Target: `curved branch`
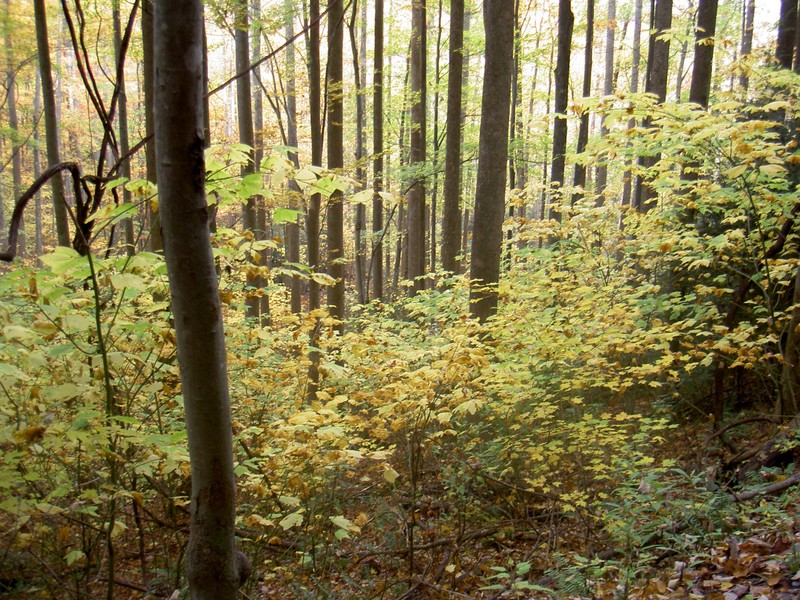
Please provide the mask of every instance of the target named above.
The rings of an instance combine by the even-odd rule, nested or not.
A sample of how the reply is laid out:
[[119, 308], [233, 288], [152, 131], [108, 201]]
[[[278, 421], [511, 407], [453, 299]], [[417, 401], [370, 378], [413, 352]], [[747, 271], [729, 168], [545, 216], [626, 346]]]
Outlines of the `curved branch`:
[[80, 199], [81, 189], [81, 177], [79, 164], [72, 162], [62, 162], [51, 167], [41, 174], [28, 189], [17, 201], [12, 216], [9, 227], [8, 248], [5, 252], [0, 253], [0, 261], [11, 262], [16, 256], [19, 231], [24, 211], [28, 203], [43, 186], [57, 173], [66, 170], [71, 173], [73, 180], [73, 185], [76, 198]]

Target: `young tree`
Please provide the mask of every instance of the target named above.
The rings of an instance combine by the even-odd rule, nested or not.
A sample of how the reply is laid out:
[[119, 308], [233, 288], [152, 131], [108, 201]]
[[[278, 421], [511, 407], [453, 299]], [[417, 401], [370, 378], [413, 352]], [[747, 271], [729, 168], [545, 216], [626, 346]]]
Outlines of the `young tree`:
[[461, 246], [461, 210], [460, 206], [461, 188], [461, 147], [463, 135], [462, 104], [464, 49], [463, 41], [464, 33], [464, 0], [451, 0], [448, 87], [445, 152], [444, 199], [442, 238], [442, 268], [448, 272], [459, 273], [461, 268], [457, 259]]
[[[616, 27], [616, 0], [608, 0], [604, 58], [605, 58], [603, 95], [608, 96], [612, 95], [614, 88], [614, 50]], [[596, 176], [597, 204], [600, 205], [604, 203], [604, 193], [607, 183], [608, 166], [604, 164], [600, 164], [597, 168]], [[606, 119], [604, 115], [601, 122], [601, 135], [605, 136], [609, 133], [606, 124]]]
[[235, 550], [235, 486], [225, 344], [221, 309], [211, 245], [204, 185], [205, 181], [203, 126], [202, 0], [158, 0], [155, 5], [155, 121], [158, 179], [160, 183], [161, 217], [185, 409], [192, 477], [190, 538], [187, 554], [187, 572], [191, 598], [195, 600], [234, 600], [250, 569], [246, 558]]
[[[18, 199], [22, 192], [22, 166], [21, 153], [22, 147], [17, 108], [16, 96], [17, 92], [16, 69], [13, 58], [13, 48], [11, 36], [12, 25], [11, 21], [10, 0], [5, 0], [4, 27], [4, 33], [6, 60], [6, 101], [8, 113], [8, 123], [12, 139], [11, 149], [12, 155], [11, 159], [13, 184], [13, 198]], [[25, 256], [26, 250], [26, 240], [24, 220], [21, 220], [19, 226], [19, 256]]]
[[[46, 9], [44, 0], [33, 0], [34, 8], [37, 42], [37, 54], [41, 79], [47, 158], [49, 167], [60, 163], [60, 148], [59, 131], [49, 45]], [[68, 215], [65, 200], [65, 192], [62, 174], [59, 170], [51, 180], [53, 209], [56, 223], [57, 242], [59, 246], [70, 246]]]
[[[119, 148], [120, 157], [128, 156], [129, 150], [128, 117], [126, 85], [124, 71], [125, 57], [122, 46], [122, 31], [119, 0], [114, 0], [112, 11], [114, 38], [114, 46], [116, 65], [116, 85], [118, 89], [118, 117], [117, 121]], [[122, 222], [125, 239], [125, 249], [128, 255], [132, 256], [135, 252], [135, 245], [133, 221], [132, 217], [126, 217]], [[125, 158], [121, 164], [120, 175], [130, 181], [131, 176], [130, 159]], [[123, 186], [123, 200], [126, 204], [131, 202], [131, 192]]]
[[479, 147], [479, 152], [471, 262], [470, 313], [483, 323], [497, 311], [498, 291], [504, 208], [510, 103], [510, 92], [513, 64], [510, 59], [513, 49], [514, 0], [495, 0], [484, 3], [484, 17], [486, 44]]

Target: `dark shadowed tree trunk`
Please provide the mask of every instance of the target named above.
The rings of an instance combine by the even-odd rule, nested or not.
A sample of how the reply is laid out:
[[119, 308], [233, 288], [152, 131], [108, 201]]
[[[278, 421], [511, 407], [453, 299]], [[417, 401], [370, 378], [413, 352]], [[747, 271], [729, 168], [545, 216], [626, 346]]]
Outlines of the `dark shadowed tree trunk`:
[[[298, 148], [295, 60], [295, 51], [294, 44], [289, 44], [285, 50], [286, 70], [286, 128], [288, 145], [293, 148]], [[300, 264], [300, 228], [297, 219], [285, 224], [286, 250], [286, 259], [289, 263]], [[290, 290], [290, 305], [292, 313], [299, 314], [302, 310], [302, 287], [300, 277], [291, 277], [288, 283]], [[294, 19], [293, 4], [291, 0], [285, 0], [284, 5], [285, 17], [285, 38], [290, 41], [294, 36]], [[293, 179], [289, 184], [290, 194], [290, 208], [298, 208], [301, 189]], [[296, 168], [300, 167], [297, 151], [291, 151], [289, 156]]]
[[566, 117], [568, 97], [571, 45], [574, 19], [571, 7], [571, 0], [559, 0], [557, 56], [554, 78], [555, 82], [554, 115], [552, 158], [550, 182], [551, 188], [551, 201], [555, 205], [551, 207], [549, 218], [561, 221], [561, 212], [558, 206], [561, 202], [562, 198], [560, 187], [564, 185], [565, 165], [565, 159], [567, 144], [567, 129], [568, 125]]
[[461, 183], [462, 106], [464, 48], [463, 44], [464, 26], [464, 0], [451, 0], [448, 87], [446, 126], [443, 223], [442, 234], [442, 267], [444, 271], [458, 273], [462, 270], [457, 258], [461, 248], [461, 209], [460, 205]]
[[[745, 0], [743, 9], [742, 22], [741, 45], [740, 54], [742, 59], [746, 59], [751, 54], [752, 50], [755, 10], [755, 0]], [[749, 86], [749, 78], [745, 69], [739, 76], [739, 82], [743, 89], [747, 90]]]
[[204, 184], [205, 180], [203, 127], [202, 4], [201, 0], [157, 0], [155, 9], [156, 137], [158, 179], [160, 183], [161, 215], [185, 410], [192, 478], [190, 537], [186, 559], [190, 595], [193, 600], [236, 600], [240, 584], [250, 571], [243, 554], [238, 556], [235, 547], [235, 487], [225, 345], [221, 309], [211, 248]]
[[697, 11], [697, 24], [695, 38], [694, 59], [689, 101], [698, 104], [704, 108], [708, 108], [713, 67], [714, 49], [714, 39], [716, 28], [717, 6], [717, 0], [699, 0]]
[[792, 69], [796, 39], [797, 15], [797, 10], [798, 0], [781, 0], [780, 9], [775, 57], [781, 68]]
[[513, 65], [512, 57], [513, 47], [514, 0], [494, 0], [484, 3], [484, 16], [486, 44], [479, 147], [479, 160], [477, 178], [471, 261], [470, 313], [483, 323], [497, 311], [498, 291], [506, 178], [506, 164], [508, 153], [508, 135], [510, 104], [510, 93]]
[[[147, 180], [154, 184], [157, 184], [157, 173], [154, 136], [155, 131], [154, 118], [154, 82], [155, 78], [154, 67], [154, 25], [153, 21], [154, 5], [153, 0], [143, 0], [141, 28], [142, 32], [143, 66], [143, 85], [145, 112], [145, 122], [146, 134], [150, 140], [145, 147], [146, 171]], [[159, 252], [163, 250], [163, 240], [159, 214], [153, 211], [148, 201], [146, 208], [150, 230], [149, 247], [154, 252]]]
[[[329, 0], [328, 7], [327, 114], [327, 163], [330, 170], [341, 170], [344, 166], [343, 124], [344, 119], [343, 100], [343, 50], [344, 8], [342, 0]], [[336, 190], [329, 199], [327, 214], [327, 252], [328, 272], [335, 282], [328, 287], [327, 301], [331, 315], [343, 322], [338, 327], [342, 330], [345, 311], [345, 288], [343, 194], [341, 190]]]
[[[43, 107], [45, 124], [45, 133], [48, 165], [52, 166], [60, 163], [60, 138], [49, 46], [45, 4], [45, 0], [34, 0], [39, 68], [41, 74]], [[55, 215], [57, 242], [59, 246], [70, 246], [68, 215], [65, 202], [64, 180], [60, 171], [51, 179], [53, 209]]]
[[412, 33], [410, 67], [411, 91], [411, 121], [409, 162], [415, 175], [408, 193], [407, 229], [408, 233], [408, 277], [413, 283], [409, 290], [412, 294], [425, 288], [424, 278], [426, 261], [425, 214], [426, 195], [424, 174], [426, 157], [426, 76], [427, 45], [426, 0], [412, 0]]
[[[643, 0], [634, 0], [634, 15], [633, 19], [634, 23], [632, 56], [631, 73], [631, 93], [636, 94], [639, 90], [639, 72], [641, 57], [641, 42], [642, 8]], [[621, 203], [624, 206], [631, 206], [633, 186], [632, 173], [630, 169], [626, 169], [623, 175], [623, 189]], [[628, 123], [628, 129], [632, 129], [635, 125], [635, 119], [630, 119]]]
[[[319, 0], [310, 0], [309, 5], [307, 46], [308, 50], [309, 109], [311, 147], [311, 163], [315, 166], [322, 166], [322, 154], [321, 95], [320, 42], [319, 19], [320, 15]], [[321, 198], [319, 192], [310, 195], [306, 222], [308, 265], [313, 272], [318, 271], [320, 266], [320, 224]], [[312, 279], [309, 282], [309, 309], [314, 310], [320, 307], [320, 290], [319, 283]]]
[[[663, 35], [672, 27], [672, 0], [655, 0], [655, 12], [652, 20], [647, 67], [647, 75], [645, 92], [657, 96], [658, 102], [663, 103], [666, 99], [669, 63], [669, 51], [670, 43], [669, 38]], [[646, 212], [654, 207], [656, 195], [652, 188], [644, 183], [642, 176], [636, 178], [636, 184], [634, 196], [634, 207], [641, 212]], [[651, 168], [657, 163], [660, 157], [656, 156], [640, 157], [640, 166], [644, 168]], [[645, 118], [643, 127], [650, 127], [651, 118]]]
[[383, 174], [384, 168], [383, 145], [383, 125], [384, 37], [384, 0], [375, 0], [374, 49], [373, 98], [373, 187], [374, 193], [373, 200], [372, 229], [373, 237], [371, 258], [373, 297], [379, 300], [383, 298], [384, 279], [383, 258], [383, 233], [384, 229], [383, 218], [383, 200], [380, 194], [383, 189]]

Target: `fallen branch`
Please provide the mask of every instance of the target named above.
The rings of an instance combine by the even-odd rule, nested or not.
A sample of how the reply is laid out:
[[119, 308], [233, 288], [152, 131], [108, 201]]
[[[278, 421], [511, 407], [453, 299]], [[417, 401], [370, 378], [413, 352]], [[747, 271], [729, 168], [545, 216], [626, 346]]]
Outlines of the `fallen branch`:
[[800, 482], [800, 472], [798, 472], [784, 480], [773, 484], [761, 489], [748, 491], [733, 495], [735, 501], [745, 501], [759, 496], [775, 494], [795, 485]]

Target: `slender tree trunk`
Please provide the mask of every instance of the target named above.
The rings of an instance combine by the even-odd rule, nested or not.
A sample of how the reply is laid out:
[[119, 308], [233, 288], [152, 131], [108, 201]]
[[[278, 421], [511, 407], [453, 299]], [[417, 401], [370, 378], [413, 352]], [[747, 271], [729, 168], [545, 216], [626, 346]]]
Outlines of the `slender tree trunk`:
[[208, 210], [204, 191], [205, 169], [204, 165], [202, 63], [202, 2], [198, 0], [157, 0], [156, 5], [155, 28], [156, 102], [155, 123], [162, 221], [167, 265], [185, 409], [192, 477], [190, 539], [187, 551], [187, 572], [191, 598], [195, 600], [236, 600], [241, 583], [249, 572], [246, 559], [237, 557], [235, 546], [235, 487], [224, 331], [208, 225]]
[[[39, 116], [42, 111], [41, 103], [42, 89], [40, 73], [37, 71], [35, 79], [35, 88], [33, 108], [34, 118], [36, 120], [33, 132], [33, 143], [32, 154], [34, 178], [38, 178], [41, 173], [41, 169], [39, 149], [40, 142], [39, 127]], [[42, 256], [43, 250], [42, 206], [41, 197], [41, 191], [37, 191], [34, 198], [35, 214], [35, 240], [34, 245], [36, 257]]]
[[[298, 145], [295, 61], [295, 53], [294, 44], [290, 44], [285, 48], [286, 70], [286, 118], [287, 142], [292, 149], [296, 149]], [[300, 230], [298, 222], [294, 221], [285, 225], [286, 251], [286, 258], [289, 263], [300, 264]], [[288, 283], [290, 290], [290, 306], [292, 313], [299, 314], [302, 310], [302, 283], [300, 277], [292, 276]], [[293, 11], [294, 3], [290, 0], [285, 0], [284, 4], [285, 18], [285, 36], [288, 41], [294, 37], [294, 16]], [[298, 207], [301, 189], [293, 179], [289, 182], [290, 198], [290, 205], [293, 209]], [[291, 150], [289, 156], [295, 167], [299, 169], [299, 158], [296, 150]]]
[[[631, 94], [638, 94], [639, 86], [639, 70], [641, 58], [641, 40], [642, 8], [643, 0], [635, 0], [634, 9], [634, 23], [633, 40], [631, 74]], [[624, 206], [631, 206], [633, 183], [632, 173], [630, 169], [626, 169], [623, 178], [623, 190], [621, 204]], [[628, 123], [628, 130], [632, 129], [635, 125], [635, 119], [630, 119]]]
[[[4, 31], [6, 58], [6, 102], [8, 110], [9, 126], [12, 139], [11, 151], [12, 157], [13, 197], [15, 201], [22, 193], [22, 171], [21, 152], [22, 148], [17, 111], [16, 94], [16, 84], [15, 67], [13, 61], [13, 48], [11, 36], [11, 23], [10, 0], [5, 0], [5, 24]], [[18, 257], [26, 257], [26, 235], [24, 222], [21, 218], [19, 227], [18, 250]]]
[[688, 22], [684, 39], [681, 43], [678, 63], [676, 71], [676, 78], [675, 101], [680, 103], [682, 95], [684, 78], [685, 63], [688, 52], [688, 41], [692, 32], [696, 30], [697, 13], [694, 9], [693, 0], [689, 0], [688, 11], [691, 16]]
[[383, 189], [384, 166], [383, 145], [383, 104], [384, 70], [384, 0], [375, 0], [373, 99], [373, 188], [374, 192], [373, 199], [372, 229], [373, 235], [371, 265], [372, 263], [372, 275], [373, 297], [379, 300], [383, 299], [384, 280], [383, 259], [383, 243], [384, 231], [383, 200], [380, 194]]
[[[122, 53], [122, 35], [119, 0], [114, 0], [112, 11], [113, 19], [115, 59], [117, 64], [117, 80], [116, 84], [119, 91], [118, 102], [118, 136], [120, 155], [127, 156], [130, 149], [129, 145], [127, 99], [124, 71], [124, 62], [125, 58]], [[131, 256], [136, 252], [133, 222], [132, 217], [127, 217], [121, 221], [123, 227], [126, 253]], [[131, 176], [130, 159], [126, 159], [121, 163], [120, 175], [130, 181]], [[127, 204], [131, 203], [131, 193], [124, 185], [122, 188], [123, 202]]]
[[[647, 71], [646, 93], [652, 94], [657, 97], [659, 103], [663, 103], [666, 99], [669, 63], [669, 39], [664, 37], [664, 33], [670, 29], [672, 24], [672, 0], [655, 0], [655, 11], [651, 30]], [[637, 177], [634, 202], [634, 206], [641, 212], [646, 212], [654, 207], [656, 195], [654, 190], [649, 186], [645, 184], [642, 177]], [[640, 165], [645, 169], [653, 167], [659, 160], [660, 156], [649, 156], [640, 158]], [[650, 127], [651, 119], [647, 118], [644, 123], [644, 127]]]
[[513, 52], [514, 0], [494, 0], [484, 4], [484, 18], [486, 37], [485, 67], [482, 102], [478, 168], [471, 263], [470, 312], [483, 323], [496, 312], [498, 301], [497, 286], [499, 279], [506, 173], [505, 167], [508, 153], [508, 135], [510, 104], [510, 92], [513, 64], [509, 59]]
[[[607, 97], [614, 93], [614, 54], [615, 34], [617, 25], [616, 18], [616, 0], [608, 0], [606, 33], [605, 40], [605, 58], [603, 95]], [[597, 190], [597, 206], [604, 204], [604, 194], [607, 183], [608, 167], [605, 163], [597, 166], [596, 180]], [[601, 122], [601, 136], [607, 136], [609, 131], [606, 125], [606, 117], [603, 116]]]
[[[328, 0], [328, 50], [327, 73], [327, 162], [329, 169], [335, 171], [344, 167], [343, 127], [344, 123], [343, 96], [343, 45], [344, 11], [343, 0]], [[328, 287], [327, 300], [331, 314], [341, 322], [337, 329], [342, 330], [345, 311], [344, 225], [343, 220], [343, 193], [338, 189], [329, 198], [327, 213], [327, 250], [328, 272], [336, 282]]]
[[564, 185], [565, 159], [567, 144], [567, 132], [568, 124], [566, 119], [568, 96], [571, 47], [574, 18], [571, 7], [571, 0], [559, 0], [557, 58], [555, 70], [555, 92], [554, 107], [553, 144], [550, 183], [551, 189], [551, 201], [554, 205], [550, 210], [550, 218], [560, 222], [561, 216], [560, 206], [562, 199], [561, 187]]
[[[750, 55], [752, 51], [753, 34], [754, 28], [755, 6], [755, 0], [744, 0], [742, 19], [741, 48], [740, 53], [741, 59], [747, 59]], [[746, 70], [743, 70], [739, 77], [739, 83], [746, 92], [749, 86], [749, 78]]]
[[[45, 125], [45, 132], [47, 152], [47, 161], [50, 167], [60, 163], [60, 144], [59, 125], [52, 72], [46, 15], [45, 0], [34, 0], [34, 6], [39, 64], [42, 86], [42, 95]], [[57, 240], [59, 246], [70, 247], [69, 223], [62, 175], [60, 171], [51, 179], [53, 210], [55, 217]]]
[[[237, 79], [237, 87], [236, 91], [239, 138], [239, 143], [248, 146], [251, 150], [249, 154], [250, 160], [241, 167], [241, 176], [245, 177], [255, 172], [254, 155], [252, 151], [255, 147], [255, 140], [252, 109], [252, 96], [251, 79], [248, 75]], [[250, 64], [248, 7], [246, 2], [242, 2], [237, 8], [237, 17], [235, 34], [235, 53], [236, 69], [238, 73], [247, 72]], [[246, 295], [246, 313], [249, 318], [260, 319], [260, 303], [257, 290], [259, 278], [253, 274], [253, 269], [249, 269], [246, 276], [246, 281], [248, 288]], [[243, 208], [242, 217], [243, 229], [258, 239], [257, 203], [255, 196], [247, 199], [246, 204]]]
[[438, 25], [435, 29], [436, 34], [434, 90], [433, 115], [433, 158], [432, 162], [434, 169], [431, 187], [430, 218], [428, 229], [430, 254], [429, 271], [434, 273], [437, 268], [437, 259], [438, 241], [437, 237], [438, 189], [438, 183], [441, 143], [439, 131], [439, 116], [441, 69], [443, 0], [438, 0]]
[[410, 70], [412, 102], [411, 107], [410, 164], [414, 172], [415, 179], [412, 183], [408, 193], [407, 229], [408, 233], [408, 277], [413, 281], [409, 292], [413, 294], [425, 288], [424, 278], [426, 263], [425, 217], [426, 192], [425, 177], [420, 171], [425, 169], [426, 157], [426, 129], [427, 45], [426, 0], [412, 0], [412, 32]]
[[[320, 15], [319, 0], [309, 0], [308, 51], [309, 99], [310, 134], [311, 138], [311, 163], [315, 166], [322, 166], [322, 148], [321, 100], [320, 45], [319, 20]], [[320, 269], [320, 221], [321, 201], [320, 194], [316, 193], [310, 196], [307, 214], [307, 248], [309, 268], [315, 273]], [[320, 307], [320, 292], [319, 283], [312, 279], [309, 282], [309, 308], [311, 312]]]
[[[356, 119], [355, 180], [358, 191], [366, 190], [366, 141], [365, 137], [366, 121], [366, 89], [364, 83], [366, 60], [366, 0], [361, 2], [361, 25], [362, 31], [359, 43], [357, 20], [356, 15], [357, 3], [353, 2], [353, 11], [349, 27], [356, 92]], [[368, 280], [366, 262], [366, 251], [364, 235], [366, 231], [366, 207], [362, 202], [355, 205], [354, 234], [355, 257], [354, 258], [355, 280], [358, 302], [364, 305], [368, 300]]]
[[689, 101], [698, 104], [704, 108], [708, 108], [712, 76], [714, 52], [714, 39], [716, 28], [717, 6], [717, 0], [699, 0], [697, 12], [697, 25], [695, 39], [694, 60]]
[[463, 136], [463, 121], [462, 116], [463, 106], [464, 20], [464, 0], [451, 0], [449, 56], [448, 91], [446, 124], [444, 194], [443, 226], [442, 237], [442, 269], [447, 272], [460, 273], [461, 265], [457, 258], [461, 248], [461, 148]]
[[[583, 82], [582, 93], [584, 99], [590, 98], [591, 94], [593, 51], [594, 7], [594, 0], [587, 0], [587, 26], [585, 46]], [[582, 108], [576, 151], [578, 155], [585, 151], [589, 135], [589, 109]], [[573, 183], [578, 190], [572, 194], [572, 205], [583, 197], [586, 184], [586, 166], [576, 162]]]
[[[156, 154], [154, 137], [155, 133], [154, 116], [155, 75], [154, 68], [154, 25], [153, 21], [154, 5], [153, 0], [143, 0], [142, 9], [142, 20], [143, 78], [146, 134], [150, 139], [145, 148], [146, 172], [147, 180], [156, 185], [157, 181]], [[150, 226], [150, 236], [149, 247], [154, 252], [162, 252], [164, 247], [159, 214], [153, 210], [150, 201], [146, 205], [147, 220]]]

